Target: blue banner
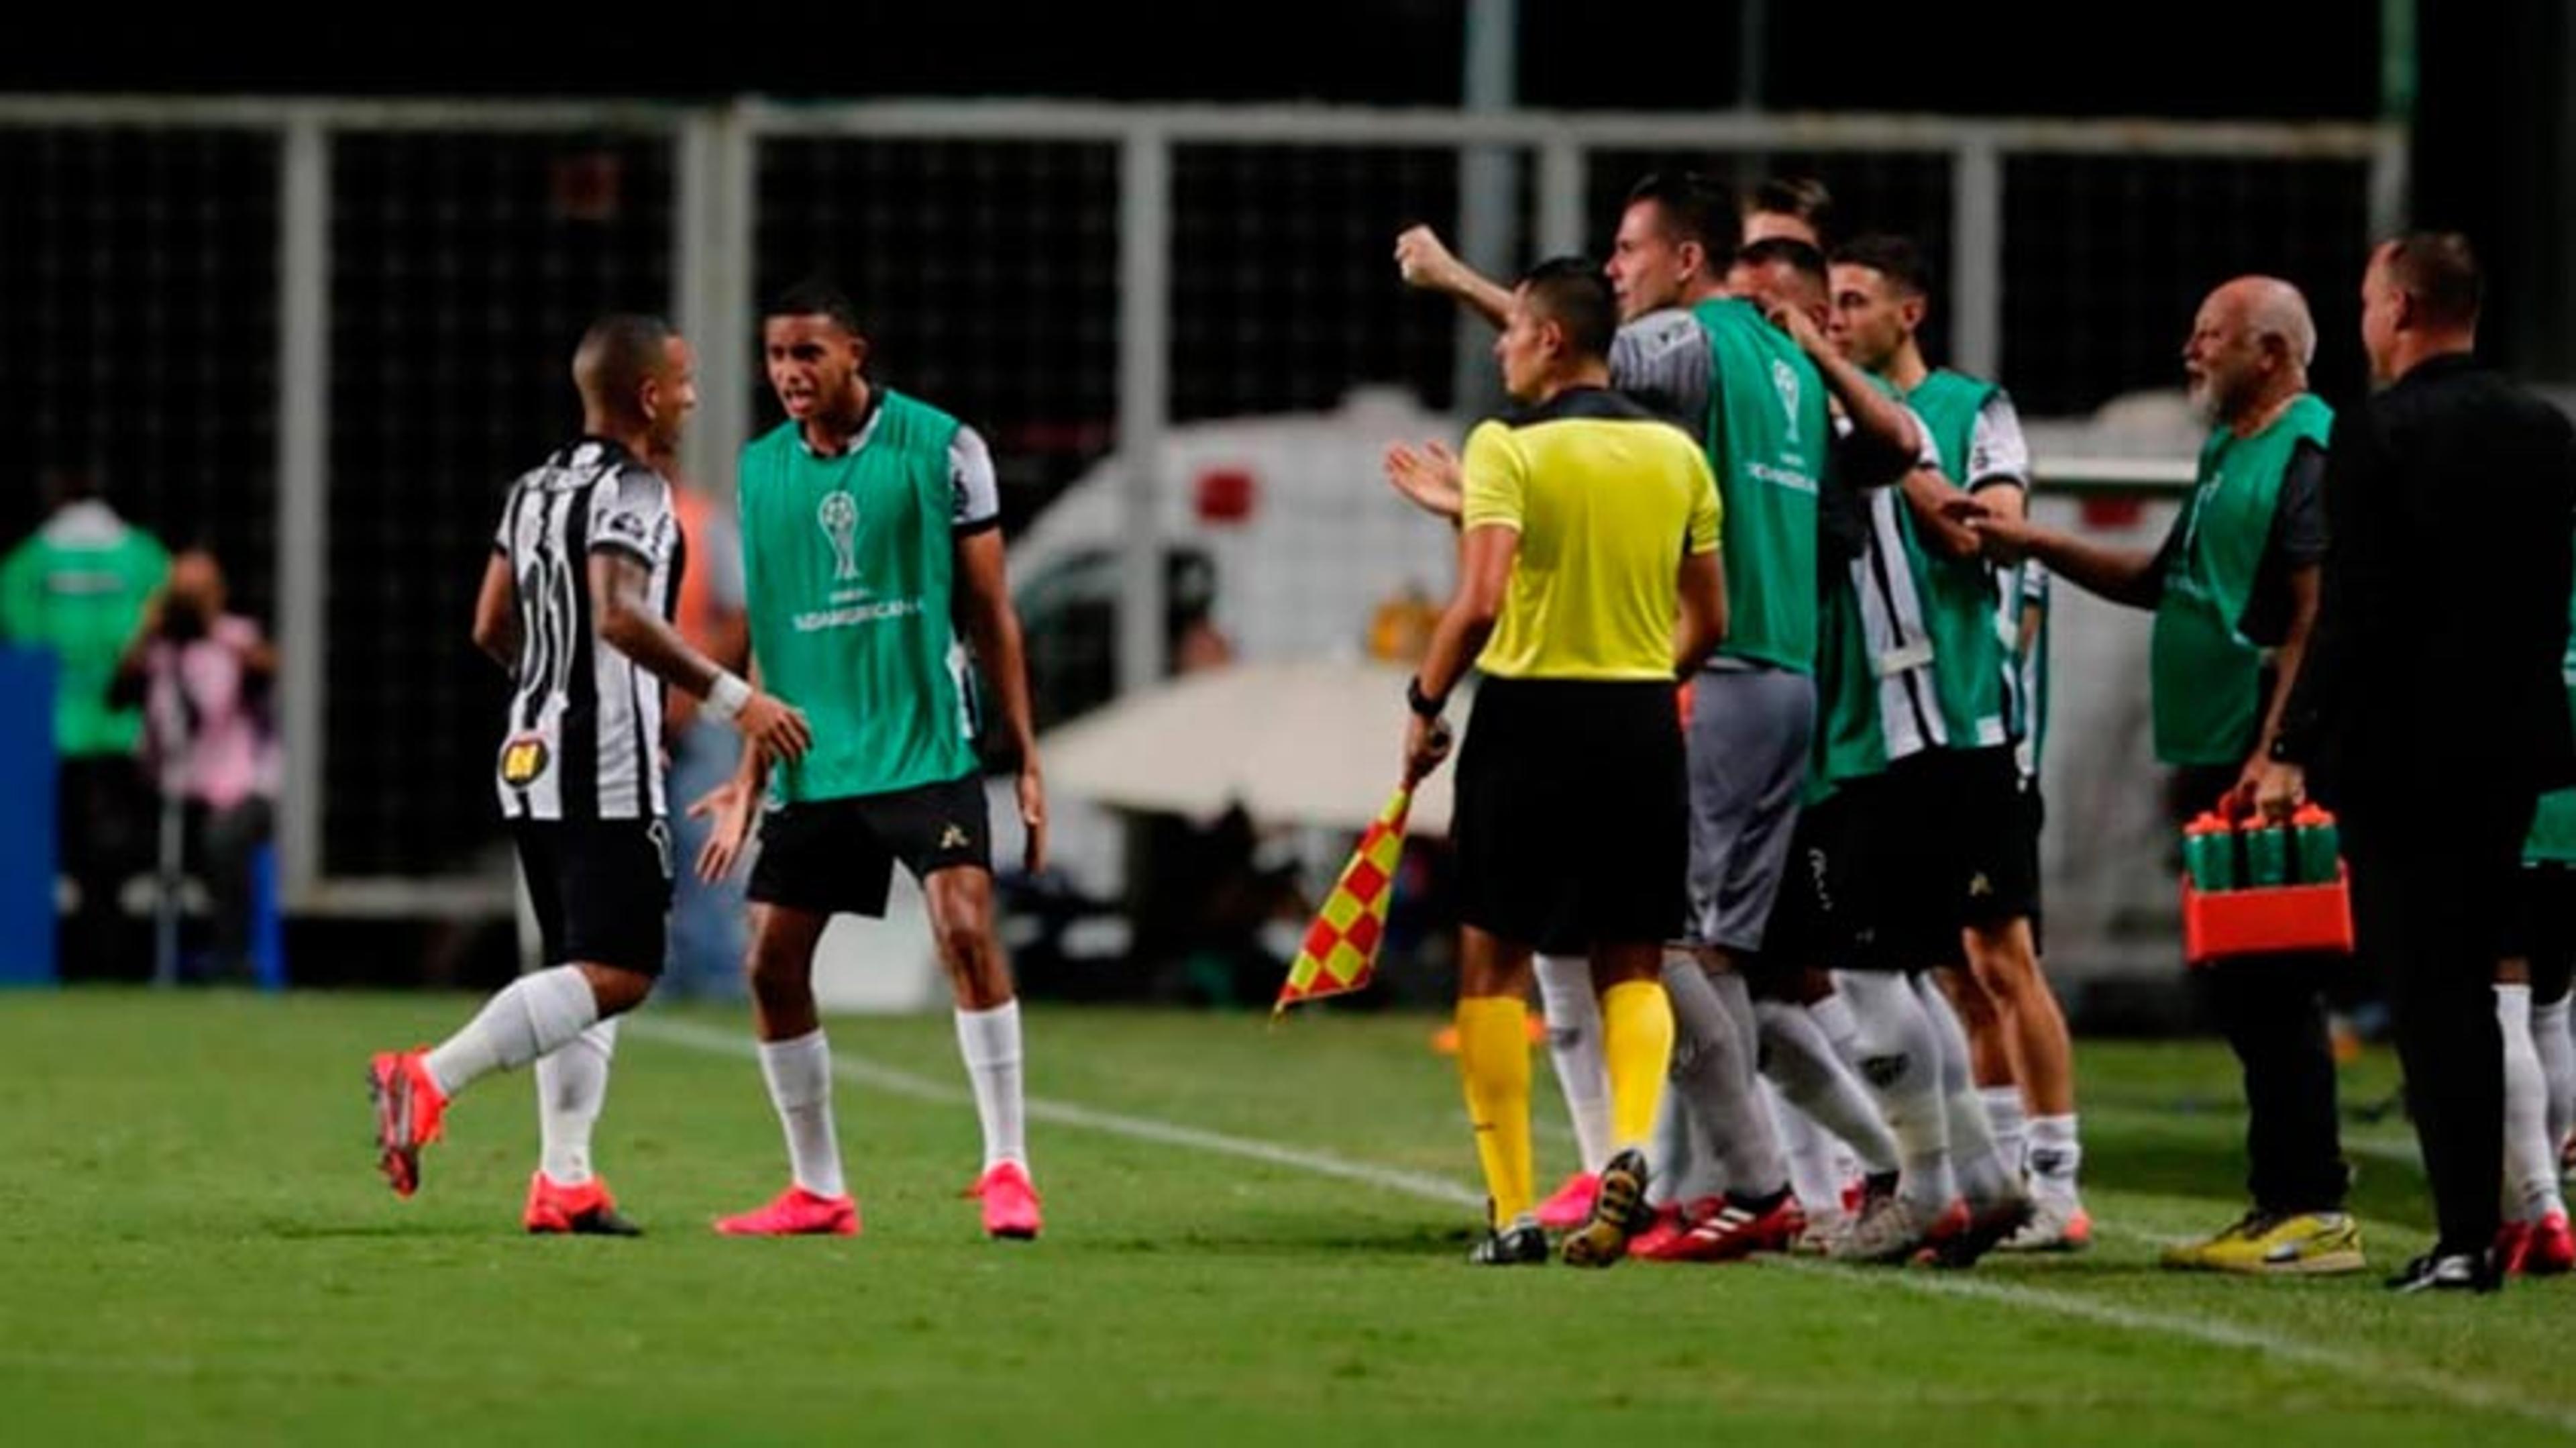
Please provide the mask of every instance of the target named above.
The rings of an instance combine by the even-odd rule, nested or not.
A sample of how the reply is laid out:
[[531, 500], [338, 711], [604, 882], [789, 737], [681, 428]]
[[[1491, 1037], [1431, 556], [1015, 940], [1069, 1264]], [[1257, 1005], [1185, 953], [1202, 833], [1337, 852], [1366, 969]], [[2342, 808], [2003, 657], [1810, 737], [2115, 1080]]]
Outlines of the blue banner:
[[0, 812], [0, 986], [49, 985], [57, 982], [56, 858], [57, 769], [53, 733], [57, 664], [52, 652], [0, 646], [0, 799], [9, 802]]

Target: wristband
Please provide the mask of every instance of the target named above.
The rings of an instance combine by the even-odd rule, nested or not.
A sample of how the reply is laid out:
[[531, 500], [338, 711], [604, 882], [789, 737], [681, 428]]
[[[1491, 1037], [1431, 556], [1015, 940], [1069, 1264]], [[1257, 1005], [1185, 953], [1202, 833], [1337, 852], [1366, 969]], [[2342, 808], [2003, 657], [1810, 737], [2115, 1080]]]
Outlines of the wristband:
[[1408, 678], [1406, 689], [1406, 702], [1413, 713], [1426, 719], [1438, 719], [1445, 708], [1446, 696], [1434, 699], [1422, 692], [1419, 676]]
[[731, 722], [752, 699], [753, 692], [747, 682], [732, 673], [720, 670], [705, 696], [704, 704], [708, 711], [720, 719]]

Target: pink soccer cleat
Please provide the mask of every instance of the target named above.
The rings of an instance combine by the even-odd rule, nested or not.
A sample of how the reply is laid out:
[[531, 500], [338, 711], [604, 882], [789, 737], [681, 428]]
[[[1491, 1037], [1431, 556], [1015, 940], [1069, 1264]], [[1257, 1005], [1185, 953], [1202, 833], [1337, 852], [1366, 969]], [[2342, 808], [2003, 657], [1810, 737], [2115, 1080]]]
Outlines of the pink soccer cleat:
[[425, 1066], [425, 1048], [411, 1051], [378, 1053], [371, 1058], [368, 1080], [376, 1124], [380, 1169], [398, 1196], [409, 1197], [416, 1192], [420, 1179], [419, 1155], [422, 1148], [442, 1137], [445, 1096]]
[[968, 1194], [981, 1199], [984, 1230], [994, 1239], [1036, 1240], [1042, 1228], [1040, 1200], [1024, 1167], [1015, 1161], [1003, 1161], [985, 1172]]
[[720, 1219], [713, 1225], [717, 1233], [730, 1236], [857, 1235], [861, 1229], [858, 1207], [852, 1196], [824, 1197], [793, 1185], [765, 1206], [737, 1215]]
[[522, 1225], [531, 1234], [640, 1236], [642, 1229], [620, 1213], [604, 1181], [597, 1178], [578, 1185], [559, 1184], [540, 1171], [532, 1176]]
[[1539, 1205], [1536, 1218], [1541, 1227], [1552, 1232], [1568, 1231], [1581, 1225], [1589, 1219], [1600, 1188], [1599, 1176], [1589, 1173], [1577, 1173], [1567, 1178], [1556, 1192]]

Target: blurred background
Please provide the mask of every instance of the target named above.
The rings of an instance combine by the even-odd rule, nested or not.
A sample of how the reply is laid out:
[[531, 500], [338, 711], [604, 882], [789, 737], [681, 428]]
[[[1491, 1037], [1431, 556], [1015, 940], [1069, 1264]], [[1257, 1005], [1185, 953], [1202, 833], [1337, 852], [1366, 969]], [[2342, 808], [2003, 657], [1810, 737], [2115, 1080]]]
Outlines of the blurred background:
[[[1041, 725], [1057, 800], [1056, 865], [1005, 879], [1012, 944], [1031, 995], [1265, 1005], [1314, 901], [1394, 777], [1404, 669], [1451, 577], [1448, 536], [1387, 493], [1376, 460], [1390, 440], [1455, 439], [1498, 399], [1482, 331], [1397, 282], [1394, 235], [1427, 221], [1490, 273], [1605, 245], [1627, 185], [1649, 168], [1822, 179], [1836, 235], [1897, 230], [1927, 247], [1939, 278], [1930, 355], [2004, 381], [2031, 427], [2046, 515], [2145, 546], [2160, 537], [2199, 438], [2181, 408], [2178, 350], [2200, 296], [2232, 274], [2270, 271], [2304, 288], [2320, 323], [2319, 392], [2345, 400], [2361, 385], [2356, 293], [2369, 238], [2411, 224], [2468, 230], [2490, 267], [2489, 355], [2565, 397], [2576, 378], [2576, 7], [2554, 0], [2270, 6], [2179, 3], [2009, 31], [1912, 9], [1716, 0], [1671, 13], [1535, 0], [1329, 1], [1289, 7], [842, 6], [654, 37], [556, 18], [69, 25], [0, 52], [0, 534], [12, 544], [84, 502], [187, 564], [180, 617], [100, 614], [111, 652], [146, 634], [180, 650], [231, 617], [274, 647], [239, 683], [254, 742], [222, 782], [192, 779], [157, 740], [209, 732], [193, 706], [66, 744], [33, 699], [97, 684], [70, 664], [9, 658], [0, 759], [13, 803], [0, 850], [0, 969], [14, 979], [167, 978], [486, 987], [519, 968], [511, 867], [487, 786], [504, 684], [466, 639], [471, 600], [503, 489], [579, 423], [566, 362], [582, 327], [608, 308], [668, 312], [698, 345], [702, 400], [682, 472], [723, 524], [738, 444], [777, 421], [754, 345], [760, 300], [819, 270], [852, 290], [869, 325], [876, 378], [958, 412], [993, 442]], [[2052, 630], [2046, 946], [2068, 1007], [2091, 1029], [2169, 1025], [2182, 1011], [2171, 864], [2145, 739], [2145, 624], [2061, 589]], [[934, 999], [927, 933], [902, 903], [882, 926], [836, 928], [829, 1001], [898, 1009]], [[1376, 1005], [1447, 994], [1443, 851], [1430, 832], [1409, 853]], [[736, 988], [720, 921], [673, 983], [718, 996]], [[1182, 707], [1145, 708], [1145, 691], [1180, 673], [1231, 676]]]

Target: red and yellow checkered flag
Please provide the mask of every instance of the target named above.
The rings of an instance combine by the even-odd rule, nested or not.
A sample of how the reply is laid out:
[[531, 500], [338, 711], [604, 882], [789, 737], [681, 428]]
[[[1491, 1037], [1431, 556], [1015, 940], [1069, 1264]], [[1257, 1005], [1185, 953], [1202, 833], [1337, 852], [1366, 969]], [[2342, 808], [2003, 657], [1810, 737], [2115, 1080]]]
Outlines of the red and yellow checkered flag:
[[1274, 1004], [1274, 1018], [1290, 1005], [1309, 1000], [1354, 992], [1369, 986], [1386, 924], [1394, 876], [1403, 850], [1412, 789], [1399, 786], [1376, 820], [1369, 826], [1312, 924]]

